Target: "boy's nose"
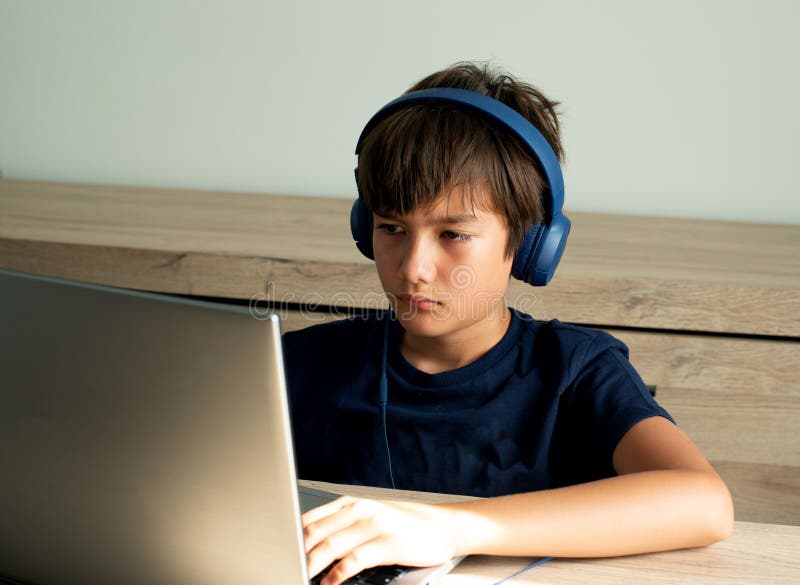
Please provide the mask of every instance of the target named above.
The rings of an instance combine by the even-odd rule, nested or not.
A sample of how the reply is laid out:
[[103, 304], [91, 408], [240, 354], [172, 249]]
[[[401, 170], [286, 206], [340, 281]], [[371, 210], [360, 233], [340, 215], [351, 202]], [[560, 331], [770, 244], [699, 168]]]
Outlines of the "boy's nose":
[[409, 238], [409, 242], [403, 257], [400, 268], [402, 277], [408, 282], [414, 284], [419, 282], [430, 283], [434, 282], [436, 276], [435, 251], [433, 246], [422, 238], [418, 237], [416, 238]]

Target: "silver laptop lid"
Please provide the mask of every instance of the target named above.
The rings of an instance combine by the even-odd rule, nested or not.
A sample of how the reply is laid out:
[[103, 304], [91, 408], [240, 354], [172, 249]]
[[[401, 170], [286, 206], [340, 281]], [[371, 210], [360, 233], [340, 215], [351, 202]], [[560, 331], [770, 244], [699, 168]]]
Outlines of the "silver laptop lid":
[[0, 518], [0, 575], [40, 585], [145, 584], [173, 585], [307, 583], [277, 317], [255, 320], [246, 309], [0, 271]]

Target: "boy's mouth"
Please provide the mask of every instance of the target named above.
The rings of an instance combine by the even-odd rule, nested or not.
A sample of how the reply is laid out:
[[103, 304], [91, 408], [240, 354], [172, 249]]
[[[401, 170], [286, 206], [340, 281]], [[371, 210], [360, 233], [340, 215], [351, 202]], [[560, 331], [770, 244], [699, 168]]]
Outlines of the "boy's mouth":
[[432, 309], [438, 306], [440, 303], [434, 300], [419, 294], [401, 294], [396, 297], [398, 301], [414, 308], [421, 309]]

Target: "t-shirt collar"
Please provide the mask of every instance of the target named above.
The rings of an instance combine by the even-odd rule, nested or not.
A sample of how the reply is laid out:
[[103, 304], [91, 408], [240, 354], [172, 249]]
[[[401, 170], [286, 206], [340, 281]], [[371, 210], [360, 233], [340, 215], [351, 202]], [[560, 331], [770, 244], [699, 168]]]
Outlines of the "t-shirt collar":
[[413, 385], [427, 387], [441, 387], [465, 382], [473, 379], [496, 364], [515, 344], [521, 331], [521, 318], [516, 310], [509, 307], [511, 321], [507, 330], [501, 340], [482, 356], [476, 360], [462, 367], [434, 374], [427, 373], [420, 370], [407, 361], [401, 352], [400, 347], [404, 330], [393, 314], [389, 326], [388, 353], [388, 366], [398, 376]]

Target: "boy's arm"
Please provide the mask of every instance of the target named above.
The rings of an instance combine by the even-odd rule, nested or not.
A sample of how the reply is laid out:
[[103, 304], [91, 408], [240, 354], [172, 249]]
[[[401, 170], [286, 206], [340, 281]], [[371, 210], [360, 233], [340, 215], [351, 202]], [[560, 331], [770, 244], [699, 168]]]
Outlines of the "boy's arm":
[[478, 537], [464, 542], [468, 551], [473, 548], [487, 554], [587, 557], [614, 556], [702, 546], [727, 538], [733, 530], [733, 505], [728, 489], [701, 453], [681, 430], [665, 418], [651, 417], [636, 424], [620, 441], [614, 453], [613, 462], [619, 476], [559, 489], [477, 501], [468, 506], [461, 504], [451, 505], [453, 510], [473, 512], [472, 523], [481, 519], [492, 536], [491, 540]]
[[343, 498], [304, 516], [310, 572], [314, 574], [336, 559], [343, 559], [331, 572], [325, 585], [335, 584], [371, 565], [397, 563], [412, 565], [435, 564], [463, 554], [582, 557], [614, 556], [709, 545], [730, 536], [733, 528], [733, 507], [729, 490], [697, 448], [680, 429], [663, 417], [652, 417], [635, 424], [618, 443], [612, 461], [619, 476], [563, 488], [449, 504], [429, 505], [404, 502], [382, 502]]

